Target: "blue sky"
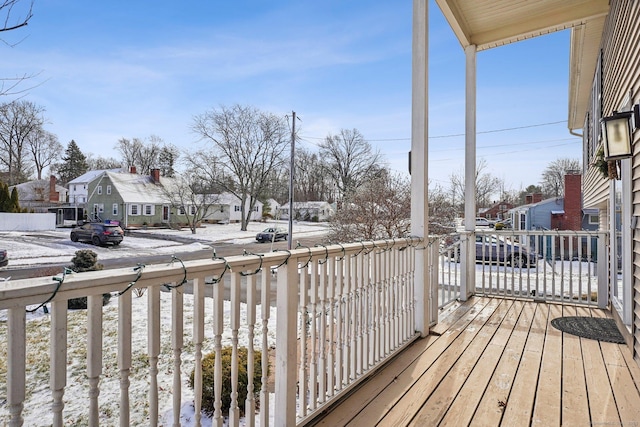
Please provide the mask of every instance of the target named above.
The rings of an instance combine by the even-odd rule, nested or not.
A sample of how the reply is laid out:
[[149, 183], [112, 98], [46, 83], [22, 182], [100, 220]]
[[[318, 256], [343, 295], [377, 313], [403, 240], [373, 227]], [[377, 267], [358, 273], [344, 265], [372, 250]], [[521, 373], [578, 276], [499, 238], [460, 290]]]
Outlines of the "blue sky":
[[[217, 2], [119, 1], [101, 2], [69, 0], [35, 1], [33, 18], [28, 27], [2, 36], [15, 47], [0, 45], [0, 73], [2, 77], [39, 73], [25, 98], [46, 108], [47, 129], [57, 135], [64, 146], [73, 138], [84, 152], [116, 157], [113, 147], [119, 138], [145, 138], [154, 135], [187, 151], [202, 145], [189, 128], [194, 116], [221, 105], [246, 104], [277, 114], [298, 113], [302, 145], [313, 150], [324, 137], [343, 128], [356, 128], [383, 153], [391, 169], [406, 173], [407, 153], [410, 147], [411, 89], [411, 1], [338, 0], [312, 1], [249, 1]], [[566, 128], [568, 83], [569, 35], [568, 31], [478, 53], [478, 157], [485, 159], [492, 174], [505, 180], [508, 190], [539, 183], [542, 170], [558, 157], [581, 158], [581, 139], [571, 136]], [[451, 173], [462, 174], [464, 162], [464, 52], [433, 1], [430, 5], [430, 148], [429, 175], [433, 183], [447, 187]], [[514, 128], [519, 130], [486, 132]]]

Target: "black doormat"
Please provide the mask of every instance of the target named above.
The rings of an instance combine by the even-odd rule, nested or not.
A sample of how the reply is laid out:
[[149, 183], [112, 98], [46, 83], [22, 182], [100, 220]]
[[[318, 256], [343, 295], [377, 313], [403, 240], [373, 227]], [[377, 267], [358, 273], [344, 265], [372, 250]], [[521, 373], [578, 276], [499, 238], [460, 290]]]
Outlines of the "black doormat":
[[619, 331], [615, 322], [615, 320], [607, 318], [583, 317], [577, 316], [571, 317], [562, 317], [553, 319], [551, 323], [557, 330], [581, 337], [601, 341], [624, 344], [625, 340]]

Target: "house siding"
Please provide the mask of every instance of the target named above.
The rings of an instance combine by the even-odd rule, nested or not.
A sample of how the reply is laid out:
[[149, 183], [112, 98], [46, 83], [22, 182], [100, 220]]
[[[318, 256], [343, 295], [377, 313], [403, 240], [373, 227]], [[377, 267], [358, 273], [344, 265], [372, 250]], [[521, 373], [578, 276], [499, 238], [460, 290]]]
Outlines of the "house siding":
[[[603, 55], [602, 67], [603, 71], [602, 106], [602, 114], [606, 116], [611, 115], [615, 110], [619, 110], [626, 98], [631, 94], [631, 103], [636, 104], [640, 103], [639, 92], [640, 94], [640, 1], [612, 0], [603, 35], [602, 49]], [[640, 363], [640, 235], [637, 225], [632, 231], [632, 285], [633, 313], [632, 330], [634, 353], [634, 359]], [[632, 179], [632, 215], [637, 218], [640, 214], [640, 130], [636, 130], [633, 135], [633, 151], [631, 181]], [[593, 180], [588, 182], [593, 186]]]

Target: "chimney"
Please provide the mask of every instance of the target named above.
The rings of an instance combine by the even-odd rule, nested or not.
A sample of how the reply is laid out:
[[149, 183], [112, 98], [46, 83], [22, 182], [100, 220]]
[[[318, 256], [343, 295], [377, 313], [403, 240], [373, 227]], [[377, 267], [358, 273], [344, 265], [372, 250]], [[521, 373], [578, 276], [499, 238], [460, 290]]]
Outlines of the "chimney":
[[130, 173], [132, 174], [136, 174], [137, 172], [136, 167], [134, 166], [130, 166]]
[[533, 203], [533, 196], [529, 194], [525, 196], [525, 204], [529, 204]]
[[160, 169], [151, 169], [151, 176], [153, 179], [154, 183], [159, 183], [160, 181]]
[[569, 171], [565, 178], [564, 205], [565, 216], [566, 220], [564, 229], [569, 230], [580, 230], [582, 227], [582, 214], [581, 210], [582, 206], [581, 181], [581, 174]]
[[542, 201], [542, 193], [534, 193], [532, 196], [532, 203], [537, 203]]
[[51, 175], [50, 177], [49, 184], [49, 201], [52, 202], [58, 202], [59, 200], [59, 192], [56, 191], [56, 180], [55, 176]]

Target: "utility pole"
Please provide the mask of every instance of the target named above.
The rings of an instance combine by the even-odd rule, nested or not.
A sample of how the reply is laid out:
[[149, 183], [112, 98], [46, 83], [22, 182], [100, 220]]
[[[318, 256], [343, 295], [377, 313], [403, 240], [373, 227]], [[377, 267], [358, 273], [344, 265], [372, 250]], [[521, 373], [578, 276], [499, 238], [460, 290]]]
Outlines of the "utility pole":
[[295, 142], [295, 134], [296, 114], [294, 110], [292, 113], [292, 121], [291, 144], [290, 165], [289, 188], [289, 208], [288, 231], [288, 249], [291, 250], [292, 248], [292, 243], [293, 235], [292, 237], [293, 213], [294, 189], [294, 164]]

